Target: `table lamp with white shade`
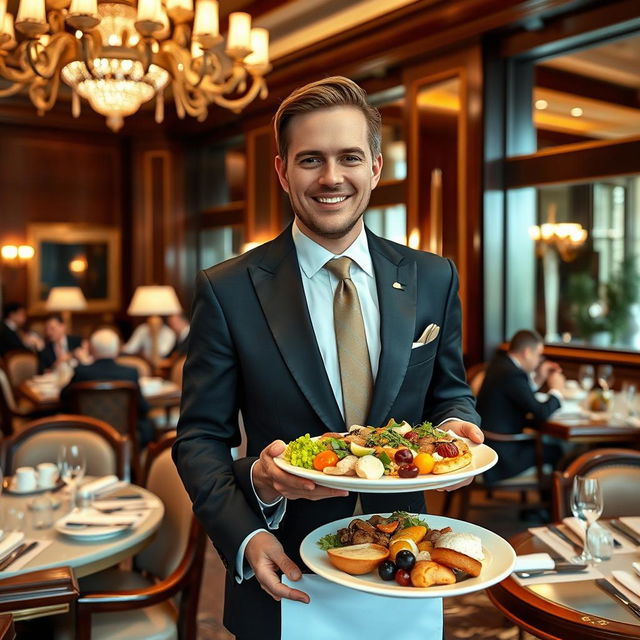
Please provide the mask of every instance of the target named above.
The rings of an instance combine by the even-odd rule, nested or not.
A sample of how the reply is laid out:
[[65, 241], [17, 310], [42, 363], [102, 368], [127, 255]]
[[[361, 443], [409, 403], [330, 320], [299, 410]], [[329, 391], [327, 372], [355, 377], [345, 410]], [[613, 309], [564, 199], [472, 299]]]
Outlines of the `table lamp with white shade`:
[[71, 312], [84, 310], [87, 306], [87, 301], [80, 287], [68, 287], [53, 287], [50, 291], [44, 308], [49, 312], [60, 312], [69, 332], [71, 332]]
[[158, 336], [162, 322], [161, 316], [169, 316], [183, 311], [173, 286], [150, 285], [152, 286], [137, 286], [128, 309], [128, 314], [134, 316], [148, 316], [148, 323], [150, 331], [152, 350], [151, 360], [153, 365], [157, 366], [159, 359]]

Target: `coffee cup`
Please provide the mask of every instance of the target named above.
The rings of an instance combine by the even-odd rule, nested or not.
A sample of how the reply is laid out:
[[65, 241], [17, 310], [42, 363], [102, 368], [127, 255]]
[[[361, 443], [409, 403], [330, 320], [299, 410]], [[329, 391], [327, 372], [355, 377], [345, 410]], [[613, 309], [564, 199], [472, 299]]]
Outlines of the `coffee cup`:
[[55, 486], [59, 474], [57, 465], [50, 462], [44, 462], [37, 465], [38, 477], [38, 486], [41, 488], [50, 488]]
[[21, 467], [16, 469], [15, 478], [15, 488], [19, 491], [26, 492], [35, 490], [37, 487], [37, 478], [35, 469], [32, 467]]

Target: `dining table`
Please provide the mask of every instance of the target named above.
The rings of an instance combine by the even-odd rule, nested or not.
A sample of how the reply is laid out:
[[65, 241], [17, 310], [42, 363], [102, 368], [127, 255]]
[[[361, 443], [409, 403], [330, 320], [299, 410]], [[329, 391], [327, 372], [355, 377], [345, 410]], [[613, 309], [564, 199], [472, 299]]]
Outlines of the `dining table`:
[[[162, 522], [164, 511], [163, 503], [149, 491], [137, 485], [127, 484], [120, 487], [114, 494], [118, 496], [134, 495], [145, 501], [149, 506], [145, 511], [144, 517], [134, 526], [125, 529], [115, 536], [97, 540], [87, 539], [66, 535], [57, 531], [53, 526], [45, 529], [34, 528], [34, 513], [30, 510], [31, 502], [37, 495], [16, 495], [4, 491], [0, 497], [0, 505], [4, 514], [11, 509], [24, 514], [23, 530], [25, 535], [25, 541], [42, 541], [48, 544], [25, 564], [17, 568], [8, 567], [0, 572], [0, 578], [8, 577], [42, 569], [71, 566], [78, 578], [95, 573], [133, 556], [148, 544]], [[65, 487], [51, 493], [52, 501], [60, 504], [53, 512], [54, 522], [70, 512], [70, 494]], [[126, 498], [119, 498], [122, 503], [126, 504]]]
[[[35, 376], [22, 382], [18, 387], [18, 393], [32, 404], [34, 412], [43, 413], [53, 413], [61, 411], [63, 407], [60, 398], [60, 387], [53, 377], [47, 377], [46, 373], [44, 376]], [[159, 378], [141, 379], [140, 384], [141, 392], [147, 402], [152, 409], [162, 409], [168, 412], [173, 408], [180, 406], [181, 389], [176, 383]]]
[[[488, 598], [510, 620], [526, 631], [543, 640], [563, 640], [571, 638], [582, 640], [627, 640], [640, 639], [640, 618], [624, 605], [600, 589], [593, 578], [563, 582], [542, 582], [526, 585], [516, 580], [513, 574], [501, 582], [487, 589]], [[550, 550], [544, 542], [528, 530], [508, 539], [518, 555], [545, 552]], [[606, 576], [614, 570], [629, 570], [631, 562], [640, 560], [640, 546], [635, 552], [613, 555], [611, 559], [597, 565], [598, 572]]]

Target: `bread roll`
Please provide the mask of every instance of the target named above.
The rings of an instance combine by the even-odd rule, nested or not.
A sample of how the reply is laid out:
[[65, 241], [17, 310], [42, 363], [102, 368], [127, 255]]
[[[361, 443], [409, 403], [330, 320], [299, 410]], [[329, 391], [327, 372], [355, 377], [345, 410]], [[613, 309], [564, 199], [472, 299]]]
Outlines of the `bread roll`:
[[449, 568], [440, 565], [432, 561], [418, 561], [414, 566], [411, 572], [411, 582], [414, 587], [429, 587], [435, 585], [450, 584], [454, 584], [456, 580], [454, 573]]

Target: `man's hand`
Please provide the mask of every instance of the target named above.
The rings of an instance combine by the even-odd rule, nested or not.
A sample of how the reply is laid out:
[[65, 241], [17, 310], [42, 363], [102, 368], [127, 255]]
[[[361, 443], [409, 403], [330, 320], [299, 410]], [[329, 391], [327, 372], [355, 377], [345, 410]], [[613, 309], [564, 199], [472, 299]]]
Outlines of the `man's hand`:
[[260, 499], [266, 503], [270, 503], [282, 496], [291, 500], [302, 498], [317, 500], [333, 497], [343, 497], [348, 495], [347, 491], [322, 487], [309, 480], [298, 477], [284, 471], [275, 464], [273, 458], [279, 455], [285, 450], [286, 446], [282, 440], [276, 440], [262, 450], [258, 462], [253, 466], [252, 475], [253, 483]]
[[[443, 429], [453, 431], [456, 435], [467, 438], [476, 443], [482, 443], [484, 440], [484, 435], [480, 428], [473, 423], [462, 421], [448, 421], [440, 427]], [[437, 490], [440, 491], [451, 491], [460, 488], [469, 484], [473, 481], [473, 476], [472, 476], [454, 485]]]
[[277, 539], [271, 533], [261, 532], [251, 538], [245, 550], [245, 558], [251, 566], [260, 585], [274, 600], [279, 601], [284, 598], [309, 604], [310, 599], [307, 594], [299, 590], [293, 589], [281, 583], [278, 571], [282, 571], [292, 582], [301, 579], [301, 571], [297, 566], [284, 552], [283, 548]]
[[557, 390], [563, 392], [565, 385], [566, 379], [564, 375], [559, 371], [552, 371], [547, 379], [548, 388]]
[[538, 367], [535, 372], [533, 379], [539, 389], [545, 382], [548, 382], [551, 376], [556, 373], [560, 373], [561, 375], [562, 369], [558, 363], [548, 360], [544, 360]]
[[443, 430], [452, 430], [456, 435], [470, 439], [473, 443], [482, 443], [484, 440], [484, 435], [481, 429], [474, 424], [470, 422], [456, 420], [452, 420], [446, 422], [439, 427]]

